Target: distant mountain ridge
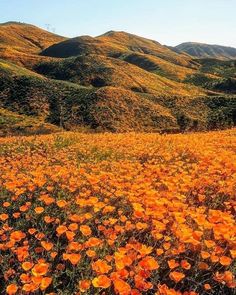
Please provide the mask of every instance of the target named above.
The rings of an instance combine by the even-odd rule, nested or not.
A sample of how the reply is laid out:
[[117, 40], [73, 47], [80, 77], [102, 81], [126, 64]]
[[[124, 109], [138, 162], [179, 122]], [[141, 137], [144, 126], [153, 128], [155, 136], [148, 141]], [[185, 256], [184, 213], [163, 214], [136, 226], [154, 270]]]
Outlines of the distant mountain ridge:
[[213, 45], [201, 43], [193, 42], [185, 42], [174, 47], [175, 50], [176, 48], [178, 52], [184, 52], [190, 55], [191, 56], [198, 58], [214, 58], [227, 60], [228, 59], [236, 59], [236, 48], [218, 45]]
[[211, 59], [197, 58], [175, 48], [169, 48], [156, 41], [121, 31], [110, 31], [97, 37], [83, 36], [68, 38], [60, 36], [28, 24], [13, 22], [0, 24], [0, 134], [37, 133], [54, 132], [64, 129], [68, 130], [77, 129], [118, 132], [136, 131], [151, 132], [177, 132], [189, 130], [205, 130], [232, 126], [236, 124], [236, 71], [234, 61], [218, 59]]

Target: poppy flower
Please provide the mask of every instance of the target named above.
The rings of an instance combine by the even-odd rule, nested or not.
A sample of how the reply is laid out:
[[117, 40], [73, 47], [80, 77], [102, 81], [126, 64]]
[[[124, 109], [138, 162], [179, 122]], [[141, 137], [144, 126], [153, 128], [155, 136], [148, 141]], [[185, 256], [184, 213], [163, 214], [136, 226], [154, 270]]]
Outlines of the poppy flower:
[[40, 214], [44, 212], [44, 208], [42, 207], [36, 207], [34, 210], [36, 214]]
[[64, 260], [68, 260], [70, 261], [72, 265], [74, 265], [78, 264], [81, 259], [81, 255], [79, 254], [69, 254], [65, 253], [63, 254], [63, 258]]
[[18, 286], [15, 284], [11, 284], [7, 286], [6, 291], [8, 295], [12, 295], [16, 294], [18, 290]]
[[36, 277], [42, 276], [46, 274], [47, 273], [49, 268], [49, 264], [45, 263], [38, 263], [33, 267], [32, 272], [32, 274]]
[[78, 224], [77, 223], [73, 223], [69, 225], [68, 228], [70, 231], [76, 231], [78, 228]]
[[231, 264], [232, 260], [231, 258], [226, 256], [222, 256], [222, 258], [221, 256], [219, 261], [221, 265], [225, 266], [229, 266]]
[[204, 289], [207, 290], [211, 290], [211, 288], [210, 284], [204, 284]]
[[151, 256], [146, 256], [146, 257], [142, 259], [139, 263], [139, 264], [143, 269], [148, 270], [155, 270], [159, 268], [159, 265], [157, 261]]
[[41, 244], [44, 249], [48, 251], [50, 251], [53, 247], [53, 243], [44, 241], [41, 241]]
[[8, 214], [3, 214], [5, 213], [1, 214], [0, 215], [0, 219], [1, 221], [5, 221], [9, 218]]
[[173, 269], [178, 267], [179, 265], [180, 264], [173, 259], [169, 260], [167, 262], [170, 269]]
[[174, 272], [170, 272], [169, 276], [171, 280], [172, 280], [176, 283], [180, 282], [184, 277], [185, 279], [185, 274], [182, 273], [182, 272], [172, 271]]
[[63, 234], [68, 230], [66, 226], [62, 225], [61, 225], [57, 227], [56, 230], [56, 231], [59, 236]]
[[111, 285], [111, 280], [105, 275], [101, 275], [97, 277], [92, 280], [92, 283], [95, 288], [101, 288], [106, 289], [110, 287]]
[[86, 253], [87, 256], [91, 258], [96, 257], [96, 252], [93, 250], [87, 250]]
[[209, 253], [205, 251], [201, 251], [201, 256], [203, 259], [207, 259], [211, 256], [210, 255]]
[[15, 231], [10, 234], [10, 239], [15, 241], [18, 242], [25, 238], [26, 236], [26, 234], [21, 231]]
[[52, 282], [52, 278], [50, 277], [44, 277], [44, 279], [43, 277], [40, 285], [40, 288], [42, 291], [47, 289], [48, 287]]
[[4, 208], [7, 208], [11, 206], [11, 203], [9, 202], [4, 202], [3, 205]]
[[27, 273], [24, 273], [20, 275], [20, 278], [21, 282], [25, 284], [25, 283], [29, 283], [31, 281], [31, 277], [29, 273], [25, 274]]
[[68, 251], [77, 251], [81, 250], [83, 246], [78, 242], [71, 241], [73, 242], [69, 242], [68, 246], [67, 250], [68, 248]]
[[91, 285], [91, 281], [89, 280], [81, 280], [79, 283], [79, 289], [82, 293], [87, 291], [90, 287]]
[[97, 262], [92, 263], [92, 269], [99, 274], [104, 274], [108, 273], [111, 269], [111, 266], [107, 264], [107, 262], [103, 260], [100, 259], [96, 261]]
[[59, 208], [64, 208], [68, 203], [64, 200], [58, 200], [56, 203]]
[[81, 225], [80, 228], [80, 230], [84, 236], [90, 236], [92, 232], [89, 226], [85, 225]]
[[131, 293], [131, 289], [130, 285], [126, 282], [124, 280], [120, 279], [119, 280], [118, 278], [113, 281], [115, 290], [117, 293], [123, 295], [127, 295]]
[[191, 264], [186, 260], [181, 260], [181, 267], [187, 270], [189, 270], [191, 268]]
[[34, 264], [31, 262], [25, 262], [21, 264], [23, 265], [22, 266], [23, 270], [27, 271], [31, 269], [32, 268]]

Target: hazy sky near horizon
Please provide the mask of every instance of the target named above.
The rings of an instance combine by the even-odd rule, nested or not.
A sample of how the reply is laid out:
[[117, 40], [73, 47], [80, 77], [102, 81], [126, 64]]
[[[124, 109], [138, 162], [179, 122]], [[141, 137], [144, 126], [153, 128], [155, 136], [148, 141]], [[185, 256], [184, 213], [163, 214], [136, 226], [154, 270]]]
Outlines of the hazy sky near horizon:
[[49, 27], [51, 31], [54, 27], [57, 34], [72, 37], [83, 35], [97, 36], [111, 30], [125, 31], [156, 40], [163, 44], [170, 45], [176, 45], [183, 42], [192, 41], [230, 46], [236, 47], [236, 0], [39, 0], [0, 0], [0, 23], [11, 21], [17, 21], [30, 23], [45, 29]]

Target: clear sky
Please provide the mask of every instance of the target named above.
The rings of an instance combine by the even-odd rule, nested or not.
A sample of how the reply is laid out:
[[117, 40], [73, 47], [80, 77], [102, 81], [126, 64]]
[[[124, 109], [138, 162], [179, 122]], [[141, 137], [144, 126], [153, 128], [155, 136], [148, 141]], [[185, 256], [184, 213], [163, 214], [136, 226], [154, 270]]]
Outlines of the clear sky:
[[236, 47], [236, 0], [0, 0], [0, 23], [8, 21], [19, 21], [33, 24], [46, 29], [48, 23], [51, 30], [55, 28], [56, 33], [62, 35], [70, 37], [82, 35], [87, 35], [96, 36], [111, 30], [120, 30], [125, 31], [156, 40], [163, 44], [170, 45], [176, 45], [183, 42], [192, 41], [232, 46]]

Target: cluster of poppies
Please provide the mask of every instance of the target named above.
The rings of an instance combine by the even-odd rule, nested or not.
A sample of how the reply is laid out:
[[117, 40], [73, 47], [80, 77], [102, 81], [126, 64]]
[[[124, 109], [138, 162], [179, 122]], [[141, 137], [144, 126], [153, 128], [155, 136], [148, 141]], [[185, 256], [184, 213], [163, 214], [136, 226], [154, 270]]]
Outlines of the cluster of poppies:
[[178, 135], [138, 134], [81, 134], [72, 132], [31, 137], [0, 138], [0, 294], [45, 294], [49, 295], [94, 294], [138, 295], [143, 294], [170, 295], [235, 294], [236, 282], [234, 275], [236, 267], [236, 223], [235, 219], [236, 199], [236, 130], [218, 132]]

